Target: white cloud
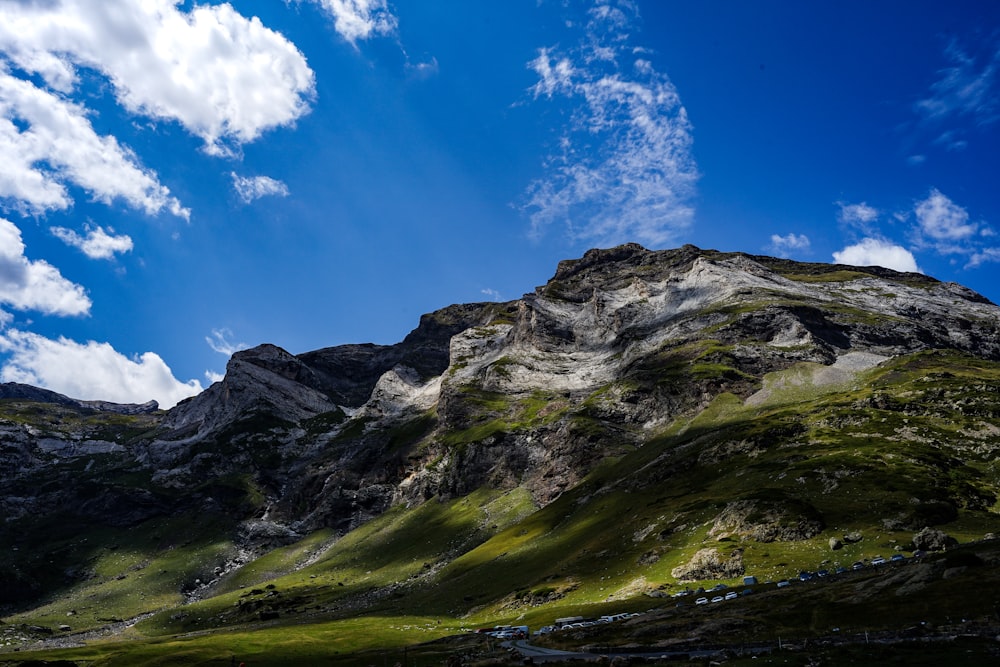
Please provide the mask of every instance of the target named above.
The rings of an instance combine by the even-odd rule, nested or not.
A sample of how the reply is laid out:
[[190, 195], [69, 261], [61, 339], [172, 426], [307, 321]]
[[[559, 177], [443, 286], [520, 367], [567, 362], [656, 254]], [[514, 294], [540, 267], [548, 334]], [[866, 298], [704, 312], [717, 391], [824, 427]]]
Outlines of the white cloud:
[[876, 221], [879, 215], [879, 211], [864, 202], [857, 204], [848, 204], [844, 202], [836, 202], [840, 208], [838, 218], [842, 223], [863, 229], [867, 229], [872, 222]]
[[979, 226], [969, 222], [969, 215], [967, 211], [936, 189], [932, 189], [927, 198], [917, 203], [914, 210], [920, 230], [923, 234], [937, 242], [953, 243], [965, 240], [976, 235]]
[[[933, 187], [925, 198], [914, 203], [912, 210], [892, 212], [891, 219], [895, 224], [904, 225], [910, 246], [916, 251], [932, 251], [940, 255], [966, 257], [965, 268], [975, 268], [986, 262], [996, 261], [997, 249], [989, 247], [995, 232], [985, 221], [974, 221], [966, 208], [957, 204], [937, 189]], [[918, 270], [912, 252], [885, 240], [875, 224], [882, 213], [867, 204], [846, 204], [838, 201], [840, 221], [862, 231], [865, 240], [834, 254], [844, 263], [859, 265], [876, 264], [902, 270]]]
[[592, 8], [580, 45], [564, 54], [556, 54], [555, 49], [544, 48], [529, 65], [539, 78], [530, 91], [535, 98], [566, 99], [573, 111], [559, 140], [559, 151], [547, 159], [545, 175], [528, 186], [524, 208], [530, 218], [533, 235], [538, 236], [553, 222], [567, 224], [571, 237], [588, 243], [609, 244], [632, 240], [656, 246], [671, 243], [693, 220], [692, 200], [698, 175], [692, 152], [692, 128], [674, 85], [628, 44], [629, 29], [638, 16], [630, 4], [622, 3], [623, 10], [599, 3]]
[[225, 377], [225, 374], [212, 371], [206, 371], [205, 374], [206, 379], [210, 384], [213, 383], [222, 381]]
[[68, 245], [77, 248], [92, 259], [111, 259], [117, 253], [127, 253], [133, 249], [132, 239], [127, 235], [113, 235], [114, 229], [106, 230], [100, 226], [93, 228], [85, 226], [86, 235], [82, 236], [73, 230], [61, 227], [51, 227], [50, 231], [58, 238]]
[[65, 185], [71, 183], [89, 191], [96, 199], [108, 203], [119, 197], [151, 214], [165, 208], [176, 215], [187, 218], [189, 213], [158, 181], [156, 174], [139, 166], [134, 155], [119, 144], [114, 137], [97, 135], [87, 117], [85, 109], [29, 82], [12, 76], [0, 61], [0, 162], [4, 167], [0, 172], [0, 196], [13, 207], [29, 213], [40, 214], [48, 210], [68, 208], [72, 202]]
[[266, 176], [242, 177], [231, 171], [234, 188], [237, 194], [244, 203], [249, 203], [264, 196], [287, 196], [289, 191], [286, 184], [281, 181]]
[[0, 48], [15, 65], [30, 74], [39, 74], [50, 88], [65, 94], [71, 93], [77, 82], [77, 67], [93, 68], [109, 78], [118, 101], [133, 114], [180, 122], [186, 129], [204, 140], [208, 153], [229, 154], [240, 144], [254, 140], [267, 129], [288, 124], [307, 112], [314, 93], [314, 75], [299, 50], [282, 35], [265, 27], [258, 18], [245, 18], [229, 4], [197, 5], [189, 11], [178, 10], [179, 0], [50, 0], [46, 2], [21, 2], [0, 0]]
[[789, 233], [785, 237], [775, 234], [770, 237], [771, 243], [770, 250], [782, 257], [786, 257], [794, 251], [807, 251], [810, 247], [810, 240], [806, 235], [802, 234]]
[[394, 33], [398, 24], [396, 16], [389, 10], [386, 0], [315, 0], [333, 17], [335, 30], [346, 40], [353, 45], [360, 39], [366, 39], [378, 35], [389, 35]]
[[105, 400], [122, 403], [141, 403], [154, 399], [165, 409], [172, 407], [179, 401], [202, 391], [201, 383], [194, 379], [184, 383], [175, 379], [170, 369], [159, 356], [149, 351], [130, 359], [114, 350], [110, 344], [91, 341], [83, 344], [61, 337], [55, 341], [30, 332], [18, 330], [8, 330], [0, 333], [0, 351], [10, 354], [0, 371], [0, 379], [6, 382], [18, 382], [46, 388], [75, 398], [87, 400]]
[[89, 313], [91, 302], [83, 287], [64, 278], [56, 268], [41, 260], [31, 261], [25, 255], [25, 248], [19, 229], [10, 221], [0, 218], [0, 304], [6, 304], [20, 310], [35, 310], [54, 315], [81, 315]]
[[902, 272], [921, 272], [912, 253], [904, 248], [884, 240], [872, 238], [866, 238], [857, 244], [849, 246], [838, 252], [832, 253], [835, 263], [856, 266], [880, 266]]
[[228, 357], [240, 350], [247, 349], [248, 345], [244, 343], [234, 343], [229, 340], [233, 334], [227, 327], [220, 329], [213, 329], [210, 336], [206, 336], [206, 341], [211, 349]]

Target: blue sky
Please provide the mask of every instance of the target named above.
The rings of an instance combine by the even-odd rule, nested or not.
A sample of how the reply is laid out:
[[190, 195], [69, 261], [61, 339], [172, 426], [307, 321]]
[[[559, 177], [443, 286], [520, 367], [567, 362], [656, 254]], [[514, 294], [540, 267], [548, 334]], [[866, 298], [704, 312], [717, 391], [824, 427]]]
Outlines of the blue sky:
[[454, 303], [514, 299], [550, 278], [560, 260], [631, 240], [655, 249], [682, 245], [921, 271], [1000, 299], [1000, 5], [990, 2], [687, 2], [610, 0], [467, 2], [412, 0], [242, 0], [197, 3], [165, 0], [0, 0], [0, 380], [33, 383], [79, 398], [172, 404], [218, 380], [232, 351], [269, 341], [295, 353], [351, 342], [394, 343], [416, 325], [420, 314]]

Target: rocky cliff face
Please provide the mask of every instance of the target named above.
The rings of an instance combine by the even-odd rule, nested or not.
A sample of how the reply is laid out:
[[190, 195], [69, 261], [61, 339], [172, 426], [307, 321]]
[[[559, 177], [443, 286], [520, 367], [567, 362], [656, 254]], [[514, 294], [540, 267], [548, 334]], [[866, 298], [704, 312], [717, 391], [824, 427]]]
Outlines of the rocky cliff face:
[[769, 258], [704, 251], [688, 246], [678, 250], [651, 252], [635, 244], [589, 252], [580, 260], [562, 262], [553, 279], [518, 302], [515, 316], [469, 329], [452, 338], [450, 367], [442, 381], [437, 407], [438, 432], [448, 435], [430, 443], [423, 461], [400, 487], [399, 495], [411, 501], [434, 494], [462, 494], [482, 484], [526, 484], [543, 504], [580, 480], [595, 463], [624, 444], [636, 444], [681, 415], [703, 408], [722, 391], [748, 399], [760, 389], [762, 376], [804, 361], [827, 366], [829, 375], [844, 378], [898, 355], [939, 348], [959, 350], [993, 360], [1000, 359], [998, 308], [970, 290], [916, 274], [900, 274], [887, 270], [800, 264]]
[[[138, 521], [149, 514], [200, 503], [243, 519], [261, 519], [299, 533], [326, 525], [347, 531], [397, 503], [417, 504], [429, 498], [463, 495], [485, 485], [502, 488], [525, 487], [539, 506], [550, 502], [585, 477], [601, 461], [644, 442], [680, 417], [696, 414], [724, 392], [746, 401], [762, 400], [765, 375], [808, 361], [816, 369], [810, 382], [842, 382], [893, 357], [931, 349], [955, 350], [989, 360], [1000, 360], [1000, 309], [976, 293], [923, 276], [880, 269], [812, 264], [694, 248], [652, 252], [632, 243], [561, 263], [551, 281], [513, 303], [452, 306], [423, 317], [415, 330], [396, 346], [346, 345], [295, 355], [269, 344], [234, 354], [224, 380], [161, 416], [142, 408], [115, 411], [139, 420], [103, 428], [103, 436], [54, 424], [42, 429], [8, 421], [1, 423], [3, 482], [0, 501], [8, 515], [56, 508], [81, 497], [67, 473], [64, 487], [45, 497], [24, 488], [44, 470], [69, 470], [85, 459], [89, 470], [122, 470], [148, 481], [140, 485], [114, 484], [74, 507], [99, 514], [111, 500], [124, 498], [143, 511], [121, 520]], [[22, 390], [17, 399], [52, 402], [80, 412], [96, 407]], [[255, 501], [232, 501], [233, 483]], [[225, 491], [205, 481], [226, 479]]]

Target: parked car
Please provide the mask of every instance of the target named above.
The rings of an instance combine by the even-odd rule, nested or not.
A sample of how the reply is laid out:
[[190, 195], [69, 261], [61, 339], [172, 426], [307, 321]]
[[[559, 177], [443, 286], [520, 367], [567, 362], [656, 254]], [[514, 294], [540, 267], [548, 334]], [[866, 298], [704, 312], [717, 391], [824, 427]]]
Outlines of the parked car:
[[724, 597], [720, 595], [716, 595], [718, 596], [714, 596], [711, 600], [712, 603], [716, 603], [724, 601]]
[[777, 587], [780, 588], [786, 587], [790, 585], [790, 581], [786, 579], [778, 582], [777, 583]]
[[865, 566], [863, 562], [859, 561], [853, 563], [851, 569], [857, 571], [855, 570], [860, 570], [864, 568]]
[[724, 597], [724, 599], [728, 601], [729, 600], [735, 599], [738, 597], [738, 593], [735, 591], [729, 591]]
[[871, 565], [875, 566], [884, 564], [887, 562], [886, 559], [880, 556], [877, 556], [871, 560]]
[[890, 558], [890, 562], [901, 562], [905, 561], [905, 556], [901, 554], [895, 554]]
[[707, 604], [709, 601], [707, 597], [700, 597], [695, 600], [695, 605], [700, 605]]

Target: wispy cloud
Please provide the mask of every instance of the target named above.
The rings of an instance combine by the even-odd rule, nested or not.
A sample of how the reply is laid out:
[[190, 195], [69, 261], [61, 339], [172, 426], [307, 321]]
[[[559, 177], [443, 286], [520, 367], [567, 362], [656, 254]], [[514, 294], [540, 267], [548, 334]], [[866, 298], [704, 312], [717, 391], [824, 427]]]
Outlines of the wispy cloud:
[[226, 356], [231, 356], [236, 352], [250, 347], [245, 343], [235, 343], [230, 340], [234, 333], [229, 328], [222, 328], [220, 329], [213, 329], [210, 336], [206, 336], [205, 340], [211, 349]]
[[804, 252], [809, 250], [811, 244], [809, 238], [804, 234], [790, 233], [784, 236], [773, 234], [770, 239], [770, 244], [767, 249], [780, 257], [787, 257], [796, 252]]
[[865, 238], [858, 243], [846, 247], [842, 250], [832, 253], [835, 263], [855, 266], [880, 266], [902, 272], [921, 272], [913, 255], [910, 251], [889, 241], [875, 238]]
[[939, 77], [930, 87], [929, 95], [915, 104], [918, 113], [928, 119], [941, 120], [954, 116], [967, 116], [982, 124], [994, 122], [1000, 118], [1000, 108], [998, 104], [997, 89], [1000, 84], [998, 69], [1000, 62], [1000, 46], [991, 41], [981, 54], [972, 53], [957, 42], [953, 41], [946, 47], [945, 54], [952, 65], [939, 71]]
[[971, 223], [968, 211], [955, 203], [937, 189], [932, 189], [927, 197], [916, 204], [914, 211], [921, 235], [932, 242], [950, 244], [969, 239], [975, 236], [978, 230], [978, 225]]
[[80, 250], [91, 259], [112, 259], [116, 253], [123, 253], [130, 252], [133, 248], [133, 240], [127, 235], [115, 235], [113, 229], [105, 229], [99, 226], [94, 228], [87, 226], [85, 230], [86, 234], [82, 236], [73, 230], [61, 227], [51, 227], [50, 231], [58, 238], [68, 245]]
[[234, 189], [244, 203], [249, 203], [264, 196], [287, 196], [289, 192], [287, 185], [281, 181], [266, 176], [246, 177], [239, 176], [236, 172], [231, 172]]
[[913, 209], [915, 224], [912, 234], [913, 242], [919, 248], [930, 248], [942, 255], [955, 255], [966, 259], [966, 268], [975, 268], [986, 262], [994, 262], [1000, 260], [1000, 249], [992, 246], [995, 241], [996, 234], [986, 222], [973, 220], [967, 209], [957, 204], [934, 187], [927, 197], [917, 202]]
[[88, 400], [106, 400], [125, 403], [142, 403], [152, 399], [158, 401], [161, 408], [170, 408], [182, 399], [199, 393], [203, 388], [197, 380], [181, 382], [174, 377], [170, 369], [157, 354], [150, 352], [130, 358], [118, 353], [110, 344], [91, 341], [81, 344], [63, 337], [54, 340], [34, 333], [13, 329], [0, 332], [0, 351], [8, 355], [0, 371], [0, 379], [6, 382], [18, 382], [46, 388], [76, 398]]
[[[949, 151], [960, 151], [966, 149], [976, 129], [1000, 121], [1000, 41], [995, 33], [989, 38], [963, 42], [952, 40], [943, 51], [948, 65], [937, 72], [925, 95], [912, 106], [918, 122], [915, 129], [931, 146]], [[925, 154], [910, 157], [910, 163], [914, 164], [913, 157], [919, 158], [918, 164], [924, 162]]]
[[867, 224], [876, 220], [879, 214], [878, 210], [864, 202], [857, 204], [848, 204], [844, 202], [836, 202], [840, 208], [838, 219], [845, 224]]
[[486, 296], [492, 301], [498, 302], [502, 300], [501, 294], [497, 290], [486, 288], [481, 290], [481, 293]]
[[41, 260], [29, 260], [25, 255], [25, 248], [19, 229], [10, 221], [0, 218], [0, 304], [5, 304], [19, 310], [35, 310], [47, 314], [64, 316], [83, 315], [89, 313], [92, 304], [83, 287], [64, 278], [56, 268]]
[[428, 79], [438, 74], [440, 69], [438, 60], [433, 56], [424, 61], [413, 63], [407, 62], [407, 70], [414, 79]]
[[692, 128], [674, 85], [629, 41], [639, 16], [632, 2], [602, 1], [592, 4], [579, 43], [571, 49], [543, 48], [529, 65], [539, 78], [530, 91], [535, 99], [569, 102], [572, 111], [560, 134], [557, 150], [546, 159], [545, 174], [528, 187], [523, 208], [530, 218], [532, 236], [539, 237], [552, 223], [565, 223], [572, 239], [593, 244], [610, 244], [633, 240], [656, 246], [673, 242], [693, 221], [692, 199], [698, 175], [692, 152]]
[[969, 258], [966, 268], [975, 268], [984, 263], [991, 262], [1000, 262], [1000, 248], [994, 247], [987, 247], [972, 254]]
[[866, 203], [856, 204], [837, 203], [840, 207], [838, 219], [849, 227], [862, 232], [865, 238], [835, 254], [837, 262], [858, 265], [874, 264], [908, 271], [918, 270], [913, 252], [932, 252], [942, 256], [965, 257], [966, 268], [974, 268], [986, 262], [1000, 261], [1000, 249], [993, 247], [996, 237], [994, 230], [984, 221], [975, 221], [967, 209], [955, 202], [935, 187], [923, 198], [915, 201], [910, 209], [893, 213], [890, 218], [893, 225], [903, 225], [910, 250], [886, 239], [878, 223], [882, 213]]
[[395, 33], [398, 25], [397, 17], [389, 10], [386, 0], [316, 0], [334, 20], [334, 27], [338, 34], [354, 46], [358, 41], [381, 35], [389, 35]]

